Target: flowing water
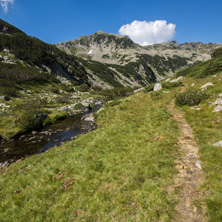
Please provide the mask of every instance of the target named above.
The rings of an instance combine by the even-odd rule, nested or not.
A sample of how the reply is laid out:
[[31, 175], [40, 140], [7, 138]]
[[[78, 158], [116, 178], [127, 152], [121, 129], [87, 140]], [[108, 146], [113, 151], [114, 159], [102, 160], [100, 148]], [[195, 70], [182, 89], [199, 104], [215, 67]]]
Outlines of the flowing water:
[[34, 154], [38, 154], [46, 152], [50, 148], [62, 145], [64, 142], [75, 139], [75, 135], [76, 136], [80, 134], [85, 133], [84, 129], [92, 127], [92, 122], [82, 120], [82, 118], [87, 113], [83, 114], [79, 114], [67, 117], [65, 120], [58, 121], [57, 123], [48, 126], [43, 129], [37, 131], [33, 131], [24, 135], [21, 135], [19, 138], [13, 139], [7, 142], [0, 141], [0, 163], [10, 163]]

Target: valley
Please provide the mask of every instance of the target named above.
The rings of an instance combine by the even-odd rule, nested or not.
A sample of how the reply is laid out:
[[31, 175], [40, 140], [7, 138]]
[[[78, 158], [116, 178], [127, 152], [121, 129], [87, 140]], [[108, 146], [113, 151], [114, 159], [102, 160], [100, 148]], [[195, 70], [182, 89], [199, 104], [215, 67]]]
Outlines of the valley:
[[204, 44], [200, 42], [179, 44], [174, 41], [148, 46], [140, 46], [127, 37], [105, 33], [101, 31], [78, 39], [57, 44], [49, 44], [30, 36], [0, 19], [0, 163], [0, 221], [159, 221], [163, 222], [174, 221], [222, 221], [221, 175], [222, 165], [221, 161], [222, 119], [222, 55], [221, 44], [215, 43]]

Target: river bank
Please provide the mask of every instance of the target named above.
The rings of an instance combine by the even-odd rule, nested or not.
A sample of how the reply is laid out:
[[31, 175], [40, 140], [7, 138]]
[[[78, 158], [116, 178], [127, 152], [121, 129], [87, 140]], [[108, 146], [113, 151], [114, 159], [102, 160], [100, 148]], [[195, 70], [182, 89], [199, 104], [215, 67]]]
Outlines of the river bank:
[[48, 151], [48, 149], [62, 145], [66, 141], [74, 140], [77, 135], [87, 133], [97, 128], [96, 124], [94, 122], [94, 118], [90, 118], [93, 114], [95, 112], [102, 106], [103, 102], [100, 98], [100, 104], [98, 100], [93, 109], [89, 107], [81, 110], [78, 114], [68, 115], [63, 119], [59, 120], [52, 124], [47, 125], [40, 129], [34, 130], [27, 132], [19, 133], [15, 136], [9, 140], [0, 140], [0, 167], [8, 167], [12, 162], [20, 161], [26, 157], [31, 155], [40, 154]]

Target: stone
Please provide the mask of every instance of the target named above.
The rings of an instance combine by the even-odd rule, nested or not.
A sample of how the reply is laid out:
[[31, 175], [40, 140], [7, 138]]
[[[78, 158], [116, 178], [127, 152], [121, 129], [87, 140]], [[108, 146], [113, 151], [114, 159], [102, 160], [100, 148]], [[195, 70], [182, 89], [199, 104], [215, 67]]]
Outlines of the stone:
[[99, 114], [102, 110], [106, 110], [104, 108], [100, 108], [96, 113]]
[[170, 81], [170, 83], [178, 82], [182, 80], [182, 79], [185, 77], [181, 76], [176, 79]]
[[5, 96], [0, 96], [0, 100], [9, 101], [10, 100], [9, 97]]
[[216, 106], [212, 112], [218, 112], [222, 111], [222, 106], [217, 106], [217, 108]]
[[144, 91], [145, 88], [139, 88], [141, 89], [134, 90], [133, 94], [134, 93], [137, 93], [141, 91]]
[[219, 94], [215, 102], [214, 101], [214, 105], [222, 105], [222, 94]]
[[222, 140], [219, 141], [213, 144], [213, 146], [220, 147], [222, 147]]
[[194, 83], [190, 86], [192, 87], [196, 84]]
[[88, 115], [83, 117], [82, 119], [86, 121], [88, 121], [93, 122], [94, 120], [93, 114], [92, 113]]
[[209, 86], [213, 86], [214, 84], [210, 82], [207, 83], [200, 88], [204, 89], [202, 88], [207, 88]]
[[154, 86], [154, 90], [152, 91], [158, 91], [162, 89], [162, 85], [160, 83], [156, 83]]
[[196, 168], [197, 167], [200, 169], [202, 169], [201, 164], [202, 163], [198, 160], [197, 159], [195, 166], [196, 164]]

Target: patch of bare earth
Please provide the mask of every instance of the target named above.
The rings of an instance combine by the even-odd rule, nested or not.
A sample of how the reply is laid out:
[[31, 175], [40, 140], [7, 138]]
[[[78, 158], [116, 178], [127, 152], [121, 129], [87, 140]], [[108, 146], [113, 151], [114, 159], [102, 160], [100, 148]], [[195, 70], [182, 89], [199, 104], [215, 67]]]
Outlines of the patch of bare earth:
[[177, 121], [181, 132], [181, 137], [176, 145], [179, 147], [181, 157], [179, 161], [176, 162], [176, 167], [179, 172], [175, 179], [175, 184], [174, 191], [178, 189], [178, 197], [179, 201], [176, 207], [177, 213], [173, 221], [180, 222], [205, 222], [206, 220], [204, 213], [204, 207], [202, 203], [198, 208], [195, 204], [195, 202], [201, 203], [200, 202], [203, 197], [202, 193], [198, 189], [201, 184], [203, 180], [203, 174], [199, 160], [199, 155], [198, 151], [199, 149], [193, 136], [191, 127], [185, 120], [183, 112], [175, 108], [173, 100], [168, 107], [169, 112], [173, 115], [173, 119]]

